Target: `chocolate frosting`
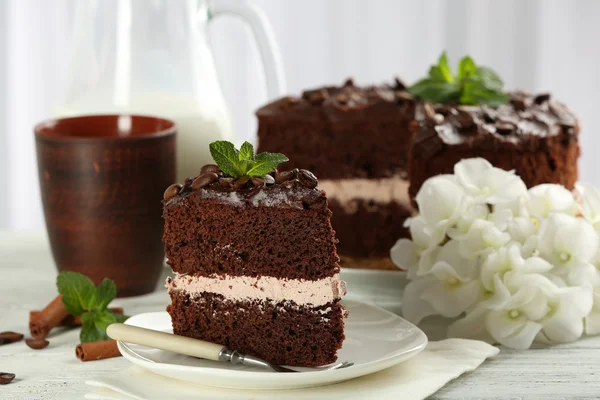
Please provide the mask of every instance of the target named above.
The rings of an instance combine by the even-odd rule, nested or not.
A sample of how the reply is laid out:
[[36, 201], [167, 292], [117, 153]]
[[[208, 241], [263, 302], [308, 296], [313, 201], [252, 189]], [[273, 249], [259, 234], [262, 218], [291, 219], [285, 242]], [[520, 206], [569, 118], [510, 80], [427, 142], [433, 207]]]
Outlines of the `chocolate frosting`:
[[[317, 207], [326, 207], [326, 197], [323, 191], [312, 185], [303, 180], [303, 175], [310, 172], [302, 170], [293, 174], [290, 179], [279, 182], [279, 179], [270, 185], [263, 184], [255, 185], [250, 181], [242, 187], [223, 184], [219, 181], [194, 189], [192, 183], [199, 178], [188, 179], [177, 194], [165, 200], [167, 207], [176, 206], [188, 197], [196, 201], [210, 199], [238, 207], [289, 207], [301, 209], [311, 209]], [[275, 177], [285, 174], [274, 173]]]
[[268, 104], [257, 110], [256, 115], [260, 117], [275, 115], [292, 110], [300, 113], [318, 108], [326, 113], [333, 113], [353, 111], [370, 107], [384, 103], [415, 103], [415, 98], [405, 90], [405, 86], [397, 77], [394, 83], [375, 86], [359, 87], [355, 85], [352, 79], [347, 79], [342, 86], [330, 86], [304, 91], [301, 97], [287, 96]]
[[513, 145], [524, 151], [536, 151], [544, 137], [564, 135], [567, 143], [576, 139], [579, 130], [578, 121], [573, 112], [564, 105], [551, 99], [550, 94], [542, 94], [535, 96], [522, 91], [509, 93], [509, 103], [495, 107], [486, 106], [450, 105], [423, 103], [417, 108], [416, 119], [419, 126], [414, 141], [415, 151], [434, 153], [444, 145], [452, 146], [483, 147], [495, 148], [499, 146]]

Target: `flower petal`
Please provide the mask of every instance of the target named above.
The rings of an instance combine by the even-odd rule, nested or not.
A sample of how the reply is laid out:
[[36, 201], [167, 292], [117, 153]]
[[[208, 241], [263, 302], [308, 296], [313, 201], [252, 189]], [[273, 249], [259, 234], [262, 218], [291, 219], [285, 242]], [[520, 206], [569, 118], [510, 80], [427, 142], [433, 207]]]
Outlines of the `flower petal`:
[[427, 302], [421, 299], [421, 295], [424, 290], [438, 281], [433, 278], [422, 278], [410, 282], [405, 288], [402, 301], [402, 310], [404, 318], [413, 323], [417, 324], [424, 318], [428, 316], [433, 315], [436, 313], [435, 309]]
[[458, 316], [469, 308], [477, 299], [480, 287], [479, 282], [475, 281], [464, 284], [450, 285], [443, 281], [438, 281], [438, 283], [427, 287], [423, 292], [421, 298], [432, 306], [436, 313], [449, 318], [453, 318]]
[[402, 269], [409, 269], [416, 268], [418, 262], [418, 258], [416, 246], [411, 240], [407, 239], [399, 239], [395, 244], [390, 251], [390, 256], [395, 265]]
[[457, 320], [450, 325], [448, 329], [448, 337], [453, 338], [461, 338], [477, 340], [481, 340], [492, 344], [494, 340], [487, 330], [485, 325], [485, 321], [487, 314], [489, 311], [485, 309], [477, 307], [462, 318]]

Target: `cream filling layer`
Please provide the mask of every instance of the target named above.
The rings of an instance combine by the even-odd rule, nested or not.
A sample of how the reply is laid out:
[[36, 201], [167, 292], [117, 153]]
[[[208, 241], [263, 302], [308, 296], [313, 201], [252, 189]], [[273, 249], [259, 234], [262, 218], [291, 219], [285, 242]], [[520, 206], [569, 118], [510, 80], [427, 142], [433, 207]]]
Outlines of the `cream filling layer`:
[[375, 201], [381, 203], [399, 202], [405, 204], [410, 204], [410, 200], [408, 192], [409, 185], [408, 181], [399, 177], [391, 177], [393, 178], [371, 179], [358, 178], [354, 179], [326, 180], [319, 180], [319, 188], [325, 191], [328, 198], [344, 203], [354, 199]]
[[346, 287], [345, 282], [339, 279], [339, 274], [329, 277], [314, 281], [298, 279], [284, 279], [264, 276], [260, 278], [245, 276], [213, 275], [209, 277], [194, 276], [175, 274], [174, 278], [167, 278], [166, 287], [170, 290], [182, 290], [191, 295], [207, 292], [221, 295], [230, 300], [240, 301], [247, 300], [270, 300], [275, 302], [286, 301], [292, 301], [299, 305], [305, 305], [322, 306], [338, 299], [346, 294]]

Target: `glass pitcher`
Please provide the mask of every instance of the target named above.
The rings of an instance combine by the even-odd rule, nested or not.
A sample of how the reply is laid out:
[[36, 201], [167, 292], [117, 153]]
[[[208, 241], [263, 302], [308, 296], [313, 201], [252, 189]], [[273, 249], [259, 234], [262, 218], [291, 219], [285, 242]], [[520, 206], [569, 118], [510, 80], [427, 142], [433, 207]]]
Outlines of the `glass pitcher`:
[[59, 116], [107, 113], [126, 113], [162, 116], [173, 120], [178, 124], [177, 166], [179, 183], [188, 177], [197, 175], [201, 166], [212, 161], [207, 145], [214, 140], [233, 140], [231, 122], [219, 84], [212, 53], [208, 43], [207, 26], [211, 20], [223, 14], [233, 14], [243, 18], [251, 26], [262, 58], [268, 95], [272, 98], [280, 96], [285, 90], [279, 53], [270, 26], [261, 11], [246, 1], [166, 0], [80, 0], [76, 9], [74, 42], [75, 46], [65, 96], [54, 112]]

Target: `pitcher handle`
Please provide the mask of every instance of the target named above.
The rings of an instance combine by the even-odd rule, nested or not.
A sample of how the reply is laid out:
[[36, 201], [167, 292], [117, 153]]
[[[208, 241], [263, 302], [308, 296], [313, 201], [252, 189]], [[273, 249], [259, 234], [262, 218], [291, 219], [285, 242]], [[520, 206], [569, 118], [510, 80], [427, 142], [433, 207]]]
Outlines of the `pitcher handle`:
[[268, 19], [262, 10], [253, 4], [246, 0], [226, 1], [211, 1], [209, 11], [212, 17], [217, 17], [220, 15], [234, 15], [239, 17], [245, 21], [250, 27], [256, 40], [262, 61], [269, 100], [283, 96], [286, 91], [286, 87], [281, 57], [277, 43], [275, 39], [272, 27]]

